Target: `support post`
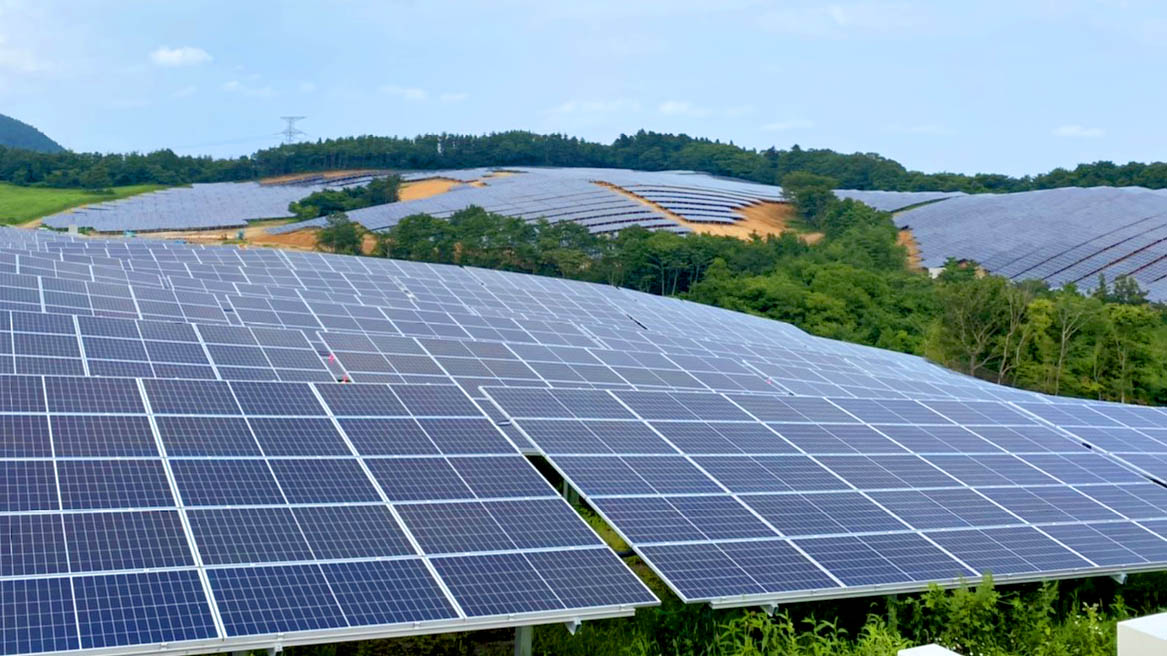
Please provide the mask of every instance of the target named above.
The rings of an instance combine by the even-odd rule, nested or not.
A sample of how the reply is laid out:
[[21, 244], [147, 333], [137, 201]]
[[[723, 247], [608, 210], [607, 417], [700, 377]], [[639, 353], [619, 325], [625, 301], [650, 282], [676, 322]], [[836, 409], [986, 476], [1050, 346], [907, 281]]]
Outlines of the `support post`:
[[514, 652], [515, 656], [532, 656], [533, 652], [532, 644], [533, 632], [533, 626], [517, 626], [515, 630]]
[[579, 500], [578, 492], [569, 483], [565, 478], [562, 484], [562, 495], [570, 505], [574, 506], [578, 504]]

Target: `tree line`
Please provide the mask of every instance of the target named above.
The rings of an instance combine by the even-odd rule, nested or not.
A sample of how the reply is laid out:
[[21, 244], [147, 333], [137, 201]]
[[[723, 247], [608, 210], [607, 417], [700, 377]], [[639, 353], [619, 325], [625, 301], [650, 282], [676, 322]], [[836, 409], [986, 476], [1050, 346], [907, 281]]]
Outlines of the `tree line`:
[[313, 193], [304, 198], [289, 204], [289, 211], [300, 220], [306, 220], [366, 207], [396, 202], [398, 198], [398, 191], [402, 181], [400, 176], [393, 175], [383, 178], [377, 178], [364, 185], [355, 186], [342, 189], [327, 189]]
[[[975, 264], [951, 262], [937, 279], [911, 268], [891, 217], [860, 202], [820, 196], [791, 186], [788, 190], [806, 228], [823, 234], [813, 245], [791, 232], [746, 240], [701, 234], [681, 234], [630, 227], [614, 235], [597, 235], [572, 222], [528, 222], [470, 207], [445, 220], [422, 214], [407, 217], [377, 236], [375, 256], [482, 267], [611, 284], [662, 295], [667, 295], [792, 323], [812, 334], [925, 356], [950, 368], [988, 380], [1042, 392], [1125, 402], [1167, 404], [1167, 307], [1147, 301], [1134, 279], [1105, 280], [1088, 296], [1072, 286], [1054, 290], [1041, 281], [1016, 282], [980, 272]], [[359, 254], [365, 230], [337, 213], [318, 237], [323, 249]]]
[[268, 176], [346, 168], [421, 169], [522, 166], [617, 167], [649, 171], [687, 169], [774, 185], [794, 171], [830, 177], [841, 187], [867, 190], [1008, 192], [1069, 186], [1139, 185], [1151, 188], [1167, 188], [1167, 163], [1117, 163], [1102, 161], [1034, 176], [1013, 177], [997, 174], [924, 173], [910, 170], [894, 160], [872, 153], [840, 153], [827, 149], [745, 149], [730, 142], [644, 131], [621, 136], [606, 145], [560, 134], [543, 135], [521, 130], [478, 135], [432, 134], [413, 137], [358, 136], [285, 145], [260, 150], [248, 156], [223, 159], [201, 156], [180, 156], [167, 149], [148, 153], [105, 154], [65, 152], [47, 153], [0, 146], [0, 181], [23, 185], [96, 188], [146, 183], [172, 185], [206, 182], [255, 180]]

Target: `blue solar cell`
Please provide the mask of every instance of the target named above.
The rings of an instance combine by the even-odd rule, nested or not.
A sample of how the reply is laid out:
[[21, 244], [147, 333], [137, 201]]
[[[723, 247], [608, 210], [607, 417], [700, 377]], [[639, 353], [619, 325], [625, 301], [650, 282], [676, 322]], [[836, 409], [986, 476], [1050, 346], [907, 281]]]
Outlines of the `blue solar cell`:
[[0, 580], [0, 654], [25, 654], [47, 652], [69, 651], [78, 649], [78, 633], [71, 586], [68, 578], [39, 578], [41, 579]]
[[136, 381], [127, 379], [50, 377], [45, 379], [45, 390], [49, 411], [54, 412], [129, 413], [143, 413], [144, 409]]
[[528, 438], [547, 454], [609, 454], [613, 451], [591, 431], [584, 422], [569, 420], [524, 420], [521, 425]]
[[495, 457], [458, 457], [449, 459], [450, 463], [473, 492], [480, 498], [535, 497], [555, 495], [555, 491], [524, 457], [518, 455]]
[[764, 523], [744, 505], [729, 496], [678, 496], [669, 498], [668, 502], [675, 508], [710, 540], [724, 540], [744, 538], [775, 537], [776, 533]]
[[48, 574], [68, 571], [64, 536], [60, 516], [53, 514], [30, 514], [26, 515], [0, 515], [0, 576], [18, 576], [38, 574]]
[[21, 376], [1, 376], [0, 381], [0, 412], [44, 412], [46, 408], [42, 379], [33, 377]]
[[64, 514], [64, 520], [71, 571], [76, 572], [164, 568], [195, 565], [177, 511], [146, 511], [141, 512], [85, 513]]
[[1058, 483], [1054, 479], [1016, 457], [1009, 455], [995, 456], [991, 455], [977, 456], [942, 455], [925, 457], [928, 461], [967, 485], [976, 486], [1041, 485]]
[[300, 383], [232, 382], [231, 388], [245, 414], [250, 415], [309, 416], [325, 416], [324, 411], [309, 385]]
[[0, 461], [0, 510], [5, 512], [58, 509], [58, 503], [56, 479], [52, 462], [44, 461]]
[[786, 536], [815, 535], [857, 532], [903, 530], [905, 526], [859, 493], [837, 493], [793, 495], [762, 495], [743, 497], [743, 500]]
[[380, 501], [380, 496], [357, 461], [353, 459], [291, 459], [271, 460], [270, 465], [289, 503], [352, 503]]
[[686, 600], [691, 601], [762, 593], [764, 589], [715, 544], [691, 544], [687, 545], [646, 546], [640, 550], [662, 575], [673, 589], [677, 590]]
[[398, 513], [423, 550], [428, 554], [445, 554], [512, 550], [516, 547], [497, 522], [481, 503], [464, 503], [455, 503], [404, 505], [398, 507]]
[[623, 454], [676, 454], [676, 449], [670, 446], [647, 425], [640, 422], [614, 421], [591, 421], [586, 423], [588, 430], [601, 440], [612, 452]]
[[217, 636], [210, 609], [197, 573], [192, 570], [181, 570], [119, 575], [77, 577], [73, 579], [78, 621], [82, 647], [88, 649], [213, 638]]
[[633, 542], [638, 543], [702, 541], [707, 537], [675, 507], [663, 498], [649, 497], [634, 497], [632, 498], [605, 498], [593, 500], [593, 504], [615, 528]]
[[214, 415], [239, 415], [241, 412], [227, 383], [220, 381], [206, 381], [149, 379], [143, 380], [153, 413], [158, 414]]
[[341, 426], [360, 455], [417, 455], [438, 454], [438, 449], [413, 418], [344, 418], [339, 420]]
[[[791, 491], [791, 487], [776, 476], [760, 463], [748, 456], [698, 456], [693, 459], [702, 469], [730, 491], [735, 493]], [[845, 485], [840, 482], [837, 487], [844, 489]], [[824, 469], [823, 475], [830, 476]]]
[[490, 555], [437, 558], [432, 561], [436, 569], [456, 600], [468, 616], [477, 617], [563, 609], [563, 604], [540, 575], [522, 554], [498, 554]]
[[872, 492], [871, 496], [877, 502], [918, 529], [951, 528], [1003, 525], [1021, 523], [1015, 517], [975, 492], [964, 487], [938, 490], [905, 490], [890, 492]]
[[228, 569], [212, 569], [207, 572], [220, 612], [228, 636], [255, 635], [334, 628], [346, 626], [343, 614], [317, 565], [297, 565], [293, 566], [269, 566]]
[[466, 395], [458, 387], [441, 385], [400, 385], [392, 388], [412, 416], [445, 417], [479, 417], [482, 413]]
[[51, 421], [54, 446], [57, 457], [155, 457], [159, 455], [149, 420], [143, 416], [52, 416]]
[[284, 508], [230, 508], [222, 509], [190, 510], [188, 514], [192, 532], [204, 563], [211, 565], [242, 563], [258, 563], [311, 560], [312, 552], [301, 533], [291, 510]]
[[222, 457], [243, 456], [260, 456], [261, 452], [245, 420], [240, 417], [161, 416], [154, 418], [168, 456], [218, 456]]
[[327, 559], [386, 557], [415, 554], [413, 550], [390, 511], [384, 506], [313, 506], [294, 508], [294, 514], [316, 558]]
[[[557, 399], [559, 392], [550, 390], [539, 389], [491, 387], [487, 392], [510, 417], [557, 418], [569, 418], [574, 416], [573, 412], [561, 404]], [[631, 418], [631, 414], [624, 410], [624, 415]], [[614, 399], [608, 398], [614, 403]]]
[[252, 418], [248, 420], [252, 431], [266, 456], [326, 456], [351, 455], [350, 450], [329, 418], [279, 418]]
[[1119, 519], [1119, 516], [1088, 497], [1068, 487], [1035, 487], [1031, 488], [985, 488], [981, 492], [997, 503], [1031, 523], [1057, 522]]
[[522, 549], [599, 545], [603, 544], [598, 537], [569, 505], [558, 499], [498, 501], [483, 504], [488, 512], [516, 546]]
[[276, 482], [265, 462], [257, 460], [182, 460], [176, 459], [171, 461], [171, 468], [180, 493], [186, 506], [253, 505], [282, 504], [284, 499]]
[[67, 460], [57, 463], [62, 507], [66, 509], [105, 509], [170, 507], [175, 505], [161, 460]]
[[639, 579], [608, 548], [597, 549], [535, 552], [527, 555], [527, 559], [563, 604], [572, 608], [582, 608], [620, 604], [651, 604], [655, 602], [655, 598]]
[[1100, 566], [1136, 565], [1167, 560], [1167, 540], [1132, 523], [1120, 522], [1101, 524], [1072, 524], [1043, 527], [1044, 531], [1057, 540]]
[[1053, 572], [1089, 567], [1089, 563], [1031, 527], [1016, 527], [966, 531], [934, 532], [926, 534], [979, 573], [988, 572], [997, 575], [1045, 571]]
[[324, 576], [351, 626], [391, 624], [455, 618], [457, 614], [430, 573], [419, 560], [384, 561], [323, 564]]
[[453, 418], [421, 418], [418, 423], [442, 453], [449, 455], [490, 454], [512, 454], [516, 449], [488, 419]]
[[723, 491], [716, 483], [682, 456], [639, 457], [635, 456], [628, 456], [621, 459], [659, 494], [718, 493]]
[[316, 388], [334, 415], [339, 416], [408, 416], [407, 412], [390, 387], [382, 385], [335, 384], [337, 385], [321, 385]]
[[787, 542], [782, 540], [729, 542], [718, 545], [747, 575], [768, 591], [775, 592], [836, 588], [840, 585], [832, 579], [818, 566], [810, 561]]
[[912, 576], [902, 570], [858, 537], [842, 537], [814, 538], [797, 540], [796, 544], [805, 551], [809, 556], [829, 570], [846, 585], [855, 586], [898, 583], [912, 581]]
[[967, 577], [976, 573], [962, 565], [921, 536], [913, 533], [900, 533], [896, 534], [872, 535], [861, 537], [864, 544], [889, 561], [915, 581], [940, 581]]
[[475, 495], [465, 484], [450, 464], [442, 458], [395, 458], [393, 459], [367, 459], [366, 464], [390, 500], [395, 501], [455, 499], [472, 499]]
[[1076, 489], [1085, 495], [1130, 519], [1153, 519], [1167, 516], [1167, 488], [1154, 483], [1147, 482], [1133, 485], [1096, 485], [1080, 487]]
[[6, 458], [39, 457], [51, 457], [53, 450], [50, 442], [47, 419], [43, 416], [29, 415], [0, 415], [0, 434], [6, 438], [0, 442], [0, 457]]

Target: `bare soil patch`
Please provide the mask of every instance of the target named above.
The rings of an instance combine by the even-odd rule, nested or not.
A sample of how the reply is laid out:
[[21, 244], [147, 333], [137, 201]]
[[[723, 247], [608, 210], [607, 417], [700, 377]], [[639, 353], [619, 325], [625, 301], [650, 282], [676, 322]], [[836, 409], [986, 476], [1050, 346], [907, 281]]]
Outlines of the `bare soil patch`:
[[920, 249], [910, 229], [902, 229], [898, 232], [897, 239], [897, 244], [906, 248], [908, 255], [908, 264], [910, 269], [918, 271], [924, 270], [921, 261]]

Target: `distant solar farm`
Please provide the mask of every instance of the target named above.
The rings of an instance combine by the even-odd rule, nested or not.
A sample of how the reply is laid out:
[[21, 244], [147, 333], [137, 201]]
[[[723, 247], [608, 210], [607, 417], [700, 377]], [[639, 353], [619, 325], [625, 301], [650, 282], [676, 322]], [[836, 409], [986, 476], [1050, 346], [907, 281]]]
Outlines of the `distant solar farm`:
[[[1109, 280], [1129, 274], [1156, 300], [1167, 298], [1167, 193], [1136, 187], [1076, 187], [1008, 194], [967, 194], [960, 192], [909, 192], [838, 190], [837, 194], [895, 214], [898, 227], [909, 230], [919, 248], [919, 265], [940, 268], [949, 257], [977, 262], [990, 272], [1016, 279], [1040, 278], [1057, 287], [1071, 282], [1089, 290], [1102, 273]], [[585, 226], [593, 233], [612, 233], [631, 226], [681, 233], [697, 231], [746, 237], [752, 231], [775, 233], [784, 229], [781, 217], [760, 224], [750, 208], [781, 211], [782, 188], [687, 171], [645, 172], [620, 169], [510, 167], [410, 172], [401, 177], [408, 184], [440, 179], [453, 183], [443, 193], [351, 211], [348, 217], [373, 232], [387, 230], [409, 215], [428, 214], [442, 219], [470, 206], [526, 220], [569, 221]], [[292, 218], [287, 205], [316, 191], [368, 183], [373, 173], [327, 179], [320, 175], [276, 183], [216, 183], [169, 189], [46, 217], [44, 225], [61, 230], [73, 225], [101, 232], [202, 230], [242, 227], [252, 220]], [[268, 232], [279, 235], [322, 226], [325, 218], [271, 227]]]

